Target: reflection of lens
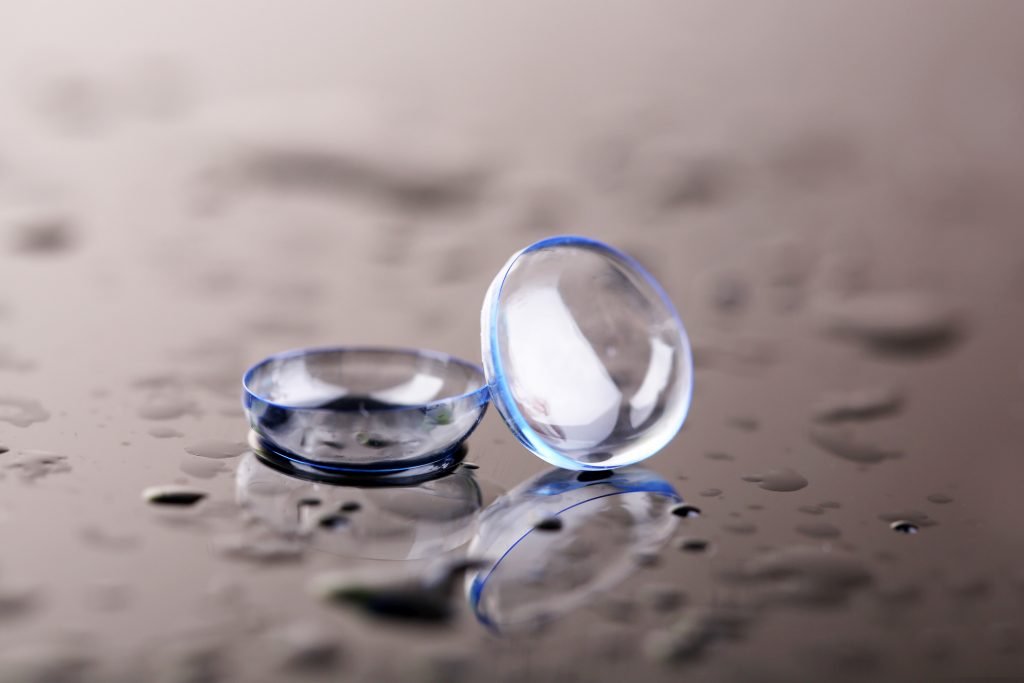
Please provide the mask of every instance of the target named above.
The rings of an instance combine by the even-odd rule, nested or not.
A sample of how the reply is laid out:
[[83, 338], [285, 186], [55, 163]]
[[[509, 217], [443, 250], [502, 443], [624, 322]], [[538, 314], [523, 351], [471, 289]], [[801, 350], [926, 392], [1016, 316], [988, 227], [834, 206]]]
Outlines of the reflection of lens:
[[254, 517], [282, 532], [311, 534], [310, 547], [333, 554], [366, 558], [399, 560], [429, 557], [445, 553], [464, 544], [470, 539], [477, 514], [484, 504], [481, 490], [471, 471], [460, 468], [445, 476], [413, 486], [365, 488], [339, 485], [296, 478], [275, 469], [253, 454], [249, 454], [240, 462], [236, 475], [236, 496], [239, 503]]
[[[580, 606], [596, 593], [610, 588], [627, 578], [636, 567], [634, 556], [659, 550], [673, 533], [677, 520], [670, 509], [681, 500], [671, 485], [655, 473], [636, 467], [617, 469], [613, 476], [595, 481], [574, 471], [553, 470], [527, 481], [494, 502], [481, 515], [479, 529], [469, 549], [470, 556], [487, 558], [491, 563], [468, 577], [469, 600], [478, 620], [497, 631], [531, 628]], [[535, 530], [538, 520], [555, 517], [563, 522], [558, 532]]]

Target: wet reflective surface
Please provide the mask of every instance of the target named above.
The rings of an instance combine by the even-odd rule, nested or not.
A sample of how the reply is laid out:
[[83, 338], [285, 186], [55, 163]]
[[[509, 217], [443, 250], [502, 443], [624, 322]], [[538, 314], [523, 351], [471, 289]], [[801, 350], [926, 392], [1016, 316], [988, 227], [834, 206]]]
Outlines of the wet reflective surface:
[[[518, 4], [453, 3], [451, 13], [413, 3], [343, 13], [333, 4], [268, 3], [256, 14], [224, 1], [192, 13], [177, 4], [96, 0], [79, 6], [8, 5], [0, 9], [0, 213], [0, 681], [114, 682], [349, 680], [496, 681], [910, 680], [1024, 676], [1021, 444], [1024, 434], [1024, 253], [1021, 132], [1021, 11], [1014, 3], [772, 3], [772, 7], [687, 2], [671, 8], [564, 2], [542, 10]], [[664, 490], [629, 490], [633, 470], [559, 473], [521, 447], [494, 410], [484, 417], [450, 474], [394, 489], [324, 483], [255, 454], [240, 399], [242, 372], [281, 349], [342, 344], [431, 348], [479, 362], [479, 310], [489, 281], [514, 251], [553, 233], [584, 233], [627, 251], [655, 274], [684, 318], [694, 349], [694, 401], [683, 432], [642, 468]]]

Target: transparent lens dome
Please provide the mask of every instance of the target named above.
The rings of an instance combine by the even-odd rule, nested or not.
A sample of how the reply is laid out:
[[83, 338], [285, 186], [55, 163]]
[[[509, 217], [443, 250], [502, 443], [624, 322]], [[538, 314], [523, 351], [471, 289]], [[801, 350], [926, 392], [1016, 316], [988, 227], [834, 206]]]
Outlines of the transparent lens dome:
[[604, 244], [581, 237], [555, 237], [536, 243], [514, 255], [491, 283], [482, 312], [483, 361], [494, 404], [519, 439], [530, 450], [556, 466], [572, 469], [599, 469], [619, 467], [641, 461], [662, 449], [679, 432], [688, 411], [692, 390], [692, 357], [688, 338], [674, 307], [655, 280], [632, 258]]
[[458, 462], [457, 447], [472, 432], [485, 413], [489, 392], [481, 368], [446, 355], [427, 351], [379, 348], [325, 348], [303, 350], [269, 357], [249, 370], [244, 377], [244, 404], [252, 428], [259, 437], [259, 448], [298, 466], [326, 474], [405, 475], [415, 473], [434, 474]]

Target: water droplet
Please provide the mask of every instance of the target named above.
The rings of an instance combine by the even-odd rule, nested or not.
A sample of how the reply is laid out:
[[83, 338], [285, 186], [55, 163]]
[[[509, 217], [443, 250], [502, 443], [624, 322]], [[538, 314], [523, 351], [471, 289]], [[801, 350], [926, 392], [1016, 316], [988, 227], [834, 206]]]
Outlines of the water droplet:
[[5, 346], [0, 346], [0, 370], [5, 371], [21, 373], [31, 372], [36, 366], [33, 361], [18, 354], [12, 349]]
[[743, 415], [739, 416], [735, 416], [729, 419], [728, 424], [733, 427], [741, 431], [750, 432], [756, 431], [760, 427], [760, 422], [756, 417], [750, 416]]
[[33, 423], [45, 421], [50, 418], [50, 413], [37, 401], [30, 399], [24, 399], [11, 396], [0, 396], [0, 422], [6, 422], [18, 427], [27, 427]]
[[721, 489], [713, 488], [708, 488], [699, 492], [699, 495], [706, 497], [716, 497], [721, 496], [723, 492]]
[[644, 568], [653, 568], [658, 566], [661, 562], [661, 557], [658, 552], [650, 551], [637, 551], [630, 556], [636, 566]]
[[758, 529], [756, 525], [750, 522], [743, 521], [722, 525], [723, 530], [739, 535], [750, 535], [756, 533]]
[[815, 505], [805, 505], [797, 507], [798, 511], [806, 514], [819, 515], [823, 514], [825, 510], [821, 506]]
[[0, 445], [0, 455], [9, 452], [9, 448], [1, 444]]
[[849, 461], [861, 464], [875, 464], [888, 459], [894, 459], [902, 457], [902, 452], [866, 441], [855, 435], [853, 431], [847, 428], [835, 427], [815, 427], [810, 430], [809, 436], [815, 444], [832, 454]]
[[9, 229], [5, 232], [13, 233], [14, 237], [13, 247], [16, 251], [27, 254], [54, 254], [69, 250], [76, 243], [76, 232], [73, 222], [69, 216], [57, 208], [41, 205], [31, 205], [15, 208], [10, 208], [0, 213], [0, 225]]
[[34, 610], [39, 603], [39, 594], [36, 587], [26, 584], [17, 584], [5, 583], [0, 586], [0, 621], [11, 619], [25, 615]]
[[705, 457], [710, 460], [719, 461], [733, 461], [734, 457], [732, 455], [722, 452], [716, 452], [709, 452], [705, 454]]
[[851, 420], [864, 420], [887, 416], [897, 413], [903, 406], [903, 396], [893, 387], [875, 387], [846, 391], [828, 393], [821, 397], [812, 408], [813, 419], [820, 422], [835, 422]]
[[710, 544], [708, 540], [697, 538], [688, 538], [682, 540], [679, 545], [680, 550], [697, 553], [704, 552], [709, 548]]
[[198, 410], [193, 400], [177, 395], [156, 394], [144, 398], [138, 410], [138, 414], [141, 418], [151, 420], [169, 420], [178, 419], [188, 415], [198, 414]]
[[553, 517], [547, 517], [540, 520], [534, 524], [534, 529], [541, 531], [552, 532], [561, 530], [563, 527], [563, 521], [558, 517], [551, 516]]
[[838, 538], [841, 534], [841, 530], [837, 527], [831, 524], [824, 522], [816, 522], [797, 525], [794, 529], [802, 535], [818, 539], [825, 539]]
[[362, 504], [356, 501], [349, 501], [342, 504], [338, 509], [342, 512], [349, 513], [358, 511], [362, 509]]
[[904, 510], [895, 512], [879, 514], [878, 518], [883, 521], [890, 522], [908, 522], [917, 527], [923, 528], [924, 527], [933, 526], [937, 524], [936, 520], [931, 519], [929, 515], [921, 511], [915, 510]]
[[460, 465], [465, 469], [470, 470], [475, 470], [479, 469], [479, 465], [474, 463], [464, 462]]
[[179, 438], [185, 436], [182, 432], [176, 429], [169, 427], [154, 427], [148, 430], [148, 434], [153, 437], [162, 439], [173, 438]]
[[701, 516], [701, 510], [695, 506], [687, 505], [678, 505], [673, 507], [671, 511], [674, 515], [685, 518], [695, 518]]
[[207, 493], [193, 489], [176, 486], [153, 486], [145, 489], [142, 494], [143, 499], [152, 504], [176, 506], [191, 506], [206, 498]]
[[249, 447], [246, 443], [218, 440], [206, 440], [187, 446], [184, 451], [199, 457], [218, 459], [222, 459], [235, 457], [247, 451]]
[[906, 521], [896, 521], [889, 524], [893, 531], [905, 534], [918, 534], [919, 528], [916, 524]]
[[897, 292], [866, 294], [830, 302], [820, 313], [826, 330], [836, 335], [852, 339], [872, 351], [884, 353], [922, 354], [941, 350], [951, 345], [962, 332], [961, 320], [951, 305], [933, 295], [921, 292]]
[[769, 596], [777, 600], [799, 604], [832, 605], [844, 603], [852, 593], [872, 583], [872, 576], [856, 558], [842, 553], [815, 547], [793, 546], [755, 556], [742, 565], [738, 580], [762, 582], [768, 590]]
[[717, 271], [706, 275], [707, 281], [705, 286], [708, 292], [708, 300], [713, 309], [723, 314], [734, 314], [740, 312], [746, 305], [749, 299], [750, 286], [738, 273], [730, 271]]
[[947, 504], [953, 502], [953, 498], [945, 494], [937, 493], [935, 494], [927, 495], [927, 500], [933, 503], [942, 505]]
[[181, 471], [190, 476], [202, 479], [210, 479], [221, 473], [229, 471], [223, 462], [201, 458], [185, 456], [181, 462], [180, 467]]
[[808, 484], [808, 480], [791, 468], [771, 469], [764, 474], [741, 477], [745, 481], [758, 483], [760, 489], [776, 492], [791, 492], [805, 488]]

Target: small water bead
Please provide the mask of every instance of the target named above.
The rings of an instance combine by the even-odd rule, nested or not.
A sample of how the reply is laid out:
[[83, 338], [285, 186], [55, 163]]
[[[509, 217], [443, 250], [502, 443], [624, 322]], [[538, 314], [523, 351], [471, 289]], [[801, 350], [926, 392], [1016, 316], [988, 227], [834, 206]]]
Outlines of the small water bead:
[[888, 522], [909, 522], [918, 527], [922, 528], [930, 526], [934, 526], [938, 523], [931, 518], [928, 514], [917, 510], [902, 510], [878, 515], [878, 519]]
[[935, 494], [927, 495], [927, 500], [932, 503], [942, 505], [947, 504], [953, 502], [953, 498], [945, 494], [937, 493]]
[[534, 529], [540, 531], [548, 532], [559, 531], [563, 528], [563, 523], [560, 518], [552, 516], [553, 517], [547, 517], [540, 520], [534, 524]]
[[919, 527], [914, 523], [907, 521], [895, 521], [890, 524], [890, 527], [893, 531], [904, 534], [915, 534], [919, 532]]
[[479, 465], [473, 463], [465, 462], [460, 465], [464, 469], [471, 470], [475, 470], [479, 469]]
[[346, 501], [339, 507], [339, 511], [349, 513], [358, 511], [362, 509], [362, 504], [356, 501]]
[[735, 459], [732, 455], [723, 452], [713, 451], [705, 454], [705, 457], [710, 460], [717, 461], [732, 461]]
[[674, 515], [685, 518], [695, 518], [701, 516], [701, 510], [695, 506], [689, 505], [680, 505], [673, 507], [671, 511]]
[[822, 396], [812, 408], [813, 420], [820, 422], [836, 422], [852, 420], [864, 420], [893, 415], [903, 407], [903, 397], [894, 387], [876, 387], [829, 393]]
[[896, 459], [902, 457], [903, 453], [899, 450], [883, 446], [863, 439], [848, 428], [819, 426], [811, 428], [809, 435], [811, 441], [829, 453], [846, 460], [860, 464], [876, 464], [889, 459]]
[[731, 533], [739, 535], [751, 535], [757, 532], [758, 528], [754, 523], [741, 521], [724, 525], [723, 524], [722, 529]]
[[787, 468], [769, 470], [763, 474], [742, 477], [743, 481], [758, 483], [760, 489], [776, 492], [792, 492], [805, 488], [808, 484], [808, 480], [793, 469]]
[[139, 417], [147, 420], [164, 421], [178, 419], [188, 415], [195, 415], [199, 412], [197, 406], [191, 399], [178, 395], [166, 395], [162, 393], [145, 397], [137, 410]]
[[6, 422], [18, 427], [27, 427], [35, 423], [48, 420], [52, 415], [36, 400], [9, 396], [0, 396], [0, 422]]
[[820, 311], [825, 329], [835, 335], [848, 338], [875, 352], [882, 353], [921, 354], [939, 350], [950, 345], [963, 331], [961, 318], [949, 303], [932, 294], [921, 292], [868, 293], [851, 298], [836, 300]]
[[186, 447], [185, 451], [192, 455], [205, 458], [218, 459], [223, 459], [235, 457], [247, 451], [249, 447], [246, 443], [220, 440], [204, 440]]
[[682, 540], [679, 545], [680, 550], [687, 552], [699, 553], [707, 550], [710, 546], [710, 542], [704, 539], [698, 538], [688, 538]]
[[713, 488], [706, 488], [698, 493], [703, 497], [716, 497], [721, 496], [723, 492], [721, 489]]
[[763, 583], [769, 594], [778, 600], [790, 603], [809, 605], [837, 605], [845, 603], [852, 593], [871, 584], [873, 577], [861, 561], [851, 555], [819, 547], [792, 546], [762, 553], [745, 562], [738, 577], [743, 582], [755, 581]]
[[819, 515], [824, 514], [824, 508], [819, 505], [804, 505], [797, 508], [800, 512], [807, 514], [815, 515]]
[[760, 422], [756, 417], [750, 416], [743, 415], [730, 418], [728, 424], [738, 430], [746, 432], [752, 432], [758, 430], [760, 426]]
[[210, 479], [221, 473], [229, 471], [223, 462], [215, 460], [185, 456], [180, 465], [181, 471], [190, 476], [202, 479]]
[[146, 431], [150, 436], [161, 439], [178, 438], [185, 436], [182, 432], [174, 428], [168, 427], [154, 427]]
[[9, 448], [1, 444], [0, 445], [0, 455], [9, 452]]
[[194, 505], [207, 497], [207, 493], [199, 490], [176, 486], [153, 486], [145, 489], [142, 494], [143, 499], [152, 504], [185, 507]]

